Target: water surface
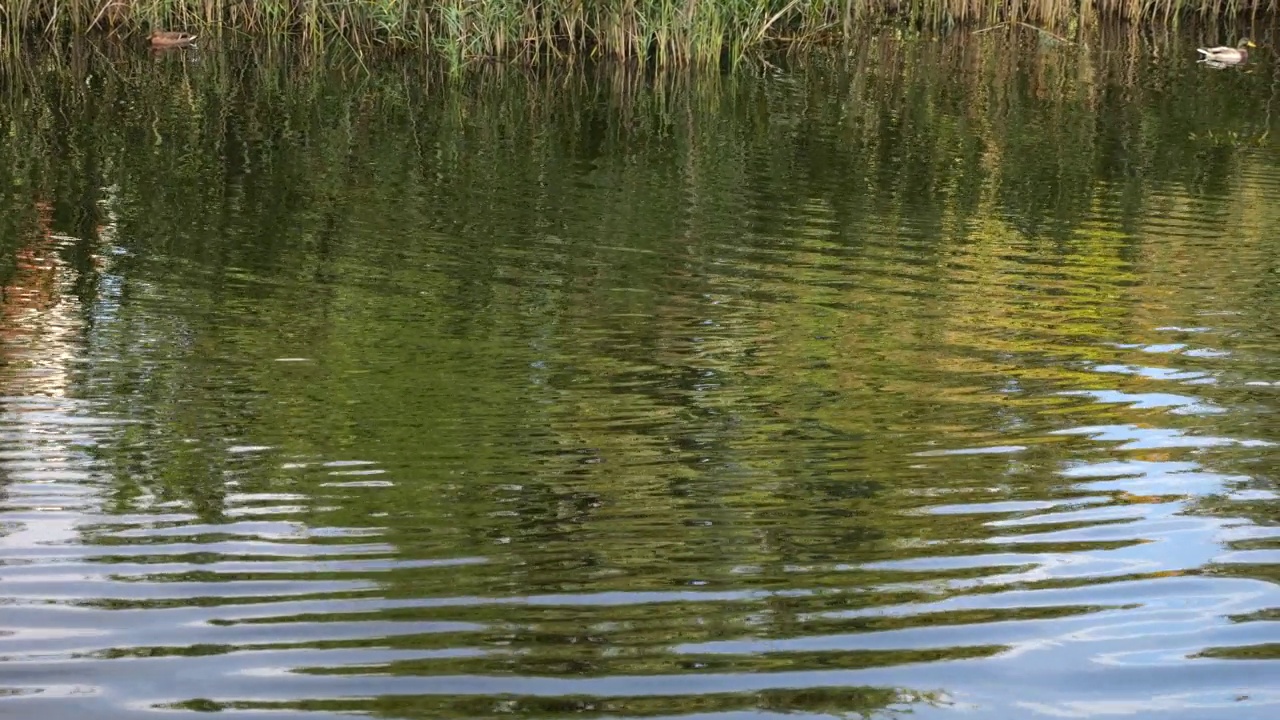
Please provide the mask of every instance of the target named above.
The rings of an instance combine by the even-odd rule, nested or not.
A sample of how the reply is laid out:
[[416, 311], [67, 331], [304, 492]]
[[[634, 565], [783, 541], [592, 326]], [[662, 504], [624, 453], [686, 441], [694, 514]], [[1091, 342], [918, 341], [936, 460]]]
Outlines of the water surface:
[[0, 153], [0, 633], [0, 716], [20, 718], [175, 718], [218, 709], [253, 718], [757, 718], [804, 717], [1268, 719], [1280, 716], [1280, 515], [1274, 466], [1280, 384], [1280, 149], [1271, 130], [1277, 87], [1269, 60], [1219, 73], [1193, 64], [1195, 38], [1119, 39], [1089, 51], [991, 35], [935, 41], [869, 40], [843, 54], [656, 78], [614, 67], [565, 72], [486, 69], [452, 80], [394, 62], [361, 68], [220, 48], [154, 58], [118, 49], [34, 57], [4, 82], [6, 140]]

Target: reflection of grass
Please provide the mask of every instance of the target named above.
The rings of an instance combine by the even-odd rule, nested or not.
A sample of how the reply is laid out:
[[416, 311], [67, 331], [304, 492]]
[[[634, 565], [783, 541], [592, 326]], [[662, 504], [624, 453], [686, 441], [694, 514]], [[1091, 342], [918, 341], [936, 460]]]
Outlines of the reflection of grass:
[[[119, 383], [118, 401], [165, 420], [128, 429], [134, 447], [172, 447], [162, 465], [139, 472], [120, 454], [121, 483], [193, 501], [211, 518], [223, 503], [218, 476], [229, 470], [283, 485], [298, 478], [173, 445], [222, 427], [279, 437], [285, 455], [355, 448], [386, 408], [419, 413], [408, 399], [422, 386], [446, 388], [437, 400], [464, 418], [477, 400], [453, 389], [483, 373], [484, 362], [388, 380], [385, 357], [422, 353], [426, 341], [404, 335], [403, 319], [423, 316], [441, 356], [495, 357], [528, 346], [503, 337], [546, 334], [529, 363], [550, 361], [541, 386], [570, 393], [530, 422], [550, 425], [593, 454], [659, 465], [683, 441], [676, 465], [693, 499], [757, 522], [804, 505], [815, 519], [861, 511], [880, 519], [848, 533], [864, 553], [900, 554], [894, 538], [963, 534], [947, 523], [874, 512], [889, 490], [858, 478], [893, 477], [903, 488], [935, 481], [892, 460], [757, 454], [750, 449], [785, 428], [803, 442], [826, 432], [850, 447], [874, 432], [990, 440], [992, 416], [1033, 433], [1072, 413], [1097, 419], [1126, 412], [1049, 394], [1095, 382], [1090, 366], [1115, 356], [1098, 338], [1123, 337], [1140, 289], [1154, 283], [1134, 261], [1138, 240], [1123, 228], [1090, 220], [1121, 196], [1131, 212], [1187, 199], [1169, 188], [1197, 178], [1200, 151], [1186, 133], [1259, 133], [1258, 99], [1228, 86], [1195, 89], [1200, 75], [1133, 76], [1131, 38], [1106, 55], [1027, 52], [1020, 36], [919, 43], [894, 34], [874, 38], [850, 58], [819, 54], [786, 83], [696, 73], [643, 76], [612, 64], [586, 72], [515, 73], [480, 67], [463, 83], [402, 66], [334, 66], [260, 48], [207, 55], [197, 64], [88, 53], [5, 67], [10, 141], [0, 146], [0, 183], [20, 189], [3, 221], [23, 217], [23, 191], [56, 198], [62, 222], [93, 225], [94, 197], [68, 197], [57, 188], [118, 185], [132, 294], [157, 304], [180, 293], [181, 310], [146, 321], [146, 333], [174, 339], [139, 350], [103, 348], [128, 359], [106, 382]], [[671, 479], [633, 471], [590, 490], [604, 501], [574, 509], [575, 496], [551, 482], [522, 496], [531, 517], [547, 505], [564, 528], [612, 521], [611, 509], [646, 502], [680, 522], [704, 519], [671, 495]], [[528, 382], [493, 364], [480, 386], [482, 406], [533, 409]], [[743, 479], [789, 476], [785, 483], [695, 484], [709, 459], [732, 464]], [[1218, 183], [1235, 182], [1233, 168], [1261, 161], [1226, 148], [1215, 153]], [[572, 386], [554, 360], [576, 354], [575, 367], [618, 384]], [[559, 478], [595, 477], [596, 469], [569, 456], [544, 461]], [[632, 549], [603, 542], [593, 548], [602, 560], [650, 568]], [[366, 511], [393, 512], [413, 494], [398, 488], [372, 498]], [[693, 342], [684, 323], [712, 308], [719, 329]], [[304, 339], [325, 361], [305, 366], [266, 362], [297, 352]], [[659, 437], [691, 417], [707, 421], [706, 437]], [[636, 316], [649, 321], [632, 343], [615, 347], [609, 339]], [[762, 540], [783, 557], [807, 552], [781, 536]], [[495, 490], [472, 485], [478, 524]], [[1072, 440], [1023, 443], [1050, 458]], [[1162, 98], [1195, 91], [1199, 102], [1169, 109]], [[753, 531], [726, 521], [717, 532], [747, 539]], [[585, 421], [625, 415], [631, 420], [608, 429]], [[717, 394], [695, 390], [708, 373], [720, 382]], [[996, 395], [991, 387], [1014, 380], [1022, 392]], [[1024, 229], [1052, 217], [1039, 235]], [[926, 501], [898, 497], [900, 509]], [[830, 403], [833, 392], [858, 402]]]
[[1271, 661], [1280, 660], [1280, 643], [1261, 644], [1232, 647], [1210, 648], [1192, 655], [1191, 658], [1208, 658], [1230, 660], [1266, 660]]
[[[505, 674], [521, 676], [558, 677], [579, 679], [678, 675], [686, 679], [715, 674], [762, 674], [782, 672], [857, 670], [923, 663], [968, 660], [993, 657], [1006, 650], [1005, 646], [977, 643], [964, 646], [880, 651], [845, 648], [831, 651], [772, 653], [755, 651], [736, 654], [680, 654], [664, 652], [661, 648], [642, 648], [611, 645], [613, 638], [597, 638], [594, 647], [561, 648], [553, 637], [538, 637], [522, 644], [523, 652], [510, 652], [503, 646], [467, 657], [395, 661], [374, 665], [321, 666], [297, 668], [294, 673], [322, 676], [359, 676], [375, 672], [390, 675], [421, 677], [436, 675], [483, 675], [495, 666], [501, 666]], [[575, 642], [586, 643], [590, 638], [578, 637]]]
[[1259, 146], [1264, 144], [1268, 136], [1266, 132], [1246, 135], [1236, 130], [1217, 130], [1211, 128], [1199, 133], [1193, 132], [1188, 135], [1189, 140], [1197, 144], [1213, 147], [1224, 147], [1239, 148], [1247, 146]]
[[[479, 68], [463, 83], [404, 66], [326, 67], [295, 57], [212, 52], [196, 64], [127, 57], [31, 65], [5, 96], [11, 141], [0, 146], [6, 224], [35, 196], [55, 198], [57, 223], [93, 221], [95, 188], [118, 185], [123, 301], [87, 335], [78, 388], [137, 422], [97, 449], [122, 514], [163, 502], [215, 523], [238, 517], [235, 494], [291, 495], [281, 520], [325, 528], [374, 528], [396, 557], [485, 556], [490, 562], [451, 569], [305, 573], [323, 599], [637, 595], [599, 608], [493, 605], [269, 618], [258, 624], [435, 618], [484, 624], [484, 642], [510, 653], [360, 669], [438, 675], [443, 669], [573, 676], [869, 667], [999, 653], [990, 636], [925, 653], [674, 654], [672, 644], [1069, 618], [1100, 609], [1071, 598], [1036, 612], [943, 609], [911, 618], [851, 619], [841, 611], [970, 595], [1097, 586], [1100, 577], [1056, 578], [1042, 557], [1102, 555], [1132, 546], [1125, 525], [1157, 495], [1090, 494], [1136, 512], [1109, 518], [1071, 514], [1083, 489], [1053, 471], [1098, 445], [1086, 437], [1047, 434], [1063, 427], [1178, 418], [1058, 393], [1098, 385], [1097, 365], [1133, 360], [1112, 343], [1193, 313], [1171, 310], [1163, 279], [1175, 273], [1210, 278], [1214, 293], [1256, 292], [1246, 267], [1261, 233], [1245, 232], [1211, 257], [1141, 227], [1143, 217], [1195, 212], [1214, 190], [1225, 223], [1270, 227], [1265, 147], [1202, 153], [1187, 133], [1264, 130], [1257, 97], [1138, 63], [1128, 54], [1040, 53], [992, 33], [979, 41], [922, 43], [889, 34], [846, 57], [823, 55], [780, 78], [659, 73], [650, 78], [615, 65], [543, 75]], [[900, 701], [896, 690], [870, 689], [621, 699], [505, 698], [523, 714], [635, 715], [759, 708], [864, 713]], [[407, 717], [482, 716], [499, 701], [410, 697], [302, 704]], [[381, 488], [335, 488], [326, 460], [365, 460], [388, 480]], [[229, 617], [261, 596], [115, 600], [109, 607], [221, 606]], [[1062, 500], [1060, 523], [1047, 508], [929, 514], [938, 504]], [[273, 580], [253, 567], [233, 576], [156, 568], [148, 583]], [[1017, 444], [1017, 452], [958, 456], [920, 451]], [[1111, 540], [1036, 538], [1035, 533], [1109, 530]], [[443, 639], [407, 634], [386, 645], [429, 650]], [[363, 594], [330, 589], [357, 575], [379, 584]], [[642, 593], [685, 592], [693, 600], [645, 605]], [[233, 444], [273, 446], [269, 453], [229, 456]], [[1124, 387], [1148, 380], [1114, 373], [1101, 381]], [[1163, 98], [1192, 95], [1199, 101], [1167, 108]], [[1044, 523], [999, 524], [1042, 513]], [[192, 534], [200, 546], [227, 536]], [[697, 600], [717, 591], [742, 599]]]
[[532, 695], [504, 695], [499, 697], [422, 695], [387, 696], [367, 699], [303, 701], [282, 703], [256, 702], [234, 702], [218, 705], [219, 709], [262, 710], [299, 710], [334, 713], [367, 713], [374, 717], [413, 718], [562, 718], [571, 715], [576, 718], [644, 717], [701, 714], [709, 715], [747, 711], [806, 714], [862, 720], [881, 718], [910, 717], [912, 705], [946, 706], [951, 703], [944, 692], [885, 687], [816, 687], [803, 689], [773, 689], [754, 692], [617, 696], [578, 695], [547, 697]]

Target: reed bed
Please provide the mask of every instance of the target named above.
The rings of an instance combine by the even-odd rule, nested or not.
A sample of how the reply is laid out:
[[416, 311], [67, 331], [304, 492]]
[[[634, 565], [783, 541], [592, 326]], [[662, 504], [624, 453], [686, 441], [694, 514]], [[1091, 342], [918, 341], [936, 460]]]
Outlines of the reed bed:
[[927, 30], [977, 29], [1002, 24], [1021, 24], [1062, 40], [1102, 18], [1175, 24], [1182, 18], [1196, 15], [1219, 17], [1275, 11], [1280, 0], [252, 0], [8, 0], [0, 5], [0, 42], [12, 49], [35, 37], [65, 37], [93, 32], [129, 37], [143, 36], [149, 28], [180, 29], [197, 33], [208, 43], [236, 35], [280, 39], [304, 46], [349, 45], [362, 54], [382, 50], [437, 54], [457, 66], [484, 60], [533, 60], [564, 57], [604, 57], [669, 66], [734, 61], [768, 42], [809, 43], [837, 39], [869, 25], [890, 23]]

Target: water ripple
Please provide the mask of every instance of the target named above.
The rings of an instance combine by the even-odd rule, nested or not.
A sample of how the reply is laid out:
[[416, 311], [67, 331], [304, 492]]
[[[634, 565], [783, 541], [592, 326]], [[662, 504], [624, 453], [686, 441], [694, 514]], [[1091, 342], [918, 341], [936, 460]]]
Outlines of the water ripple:
[[[1276, 159], [1267, 143], [1204, 141], [1206, 126], [1253, 137], [1267, 91], [1252, 73], [1207, 76], [1151, 53], [1017, 53], [992, 34], [924, 43], [884, 35], [842, 57], [706, 79], [621, 76], [492, 78], [441, 85], [375, 66], [359, 81], [243, 73], [230, 49], [193, 64], [121, 61], [84, 84], [52, 73], [31, 108], [53, 104], [79, 131], [65, 138], [15, 118], [13, 132], [38, 136], [0, 147], [0, 169], [51, 168], [11, 185], [59, 195], [31, 210], [21, 192], [0, 203], [0, 224], [20, 240], [0, 308], [0, 714], [13, 717], [176, 718], [220, 710], [250, 717], [553, 718], [1103, 717], [1270, 720], [1280, 700], [1280, 552], [1270, 415], [1280, 366], [1269, 292]], [[48, 147], [59, 157], [19, 162], [18, 149]], [[1168, 108], [1169, 87], [1197, 99], [1182, 110]]]

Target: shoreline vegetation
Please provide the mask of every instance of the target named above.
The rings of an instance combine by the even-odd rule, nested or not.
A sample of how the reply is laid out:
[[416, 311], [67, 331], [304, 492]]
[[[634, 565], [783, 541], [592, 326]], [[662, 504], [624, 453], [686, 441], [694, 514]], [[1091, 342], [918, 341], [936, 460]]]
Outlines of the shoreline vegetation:
[[[81, 43], [67, 51], [27, 55], [20, 63], [0, 62], [0, 105], [6, 112], [10, 142], [0, 144], [0, 184], [19, 196], [55, 197], [76, 178], [102, 173], [101, 186], [144, 184], [140, 199], [161, 198], [203, 169], [210, 178], [251, 166], [254, 178], [271, 175], [269, 153], [282, 144], [306, 155], [321, 136], [331, 151], [302, 175], [271, 180], [287, 188], [349, 168], [354, 149], [405, 135], [426, 169], [442, 154], [488, 164], [493, 158], [482, 149], [516, 146], [546, 155], [546, 166], [529, 180], [532, 186], [563, 173], [552, 161], [564, 155], [591, 163], [603, 153], [627, 157], [638, 148], [664, 145], [683, 168], [701, 166], [701, 153], [720, 147], [703, 136], [721, 118], [742, 114], [741, 128], [768, 135], [751, 148], [792, 148], [777, 159], [783, 166], [756, 169], [765, 179], [786, 168], [788, 156], [838, 172], [848, 168], [874, 168], [876, 192], [905, 197], [952, 187], [959, 172], [997, 179], [992, 189], [1015, 217], [1079, 218], [1091, 204], [1090, 173], [1103, 167], [1131, 200], [1161, 195], [1160, 183], [1219, 193], [1240, 174], [1239, 153], [1274, 152], [1273, 107], [1280, 107], [1280, 81], [1269, 73], [1201, 72], [1194, 68], [1197, 37], [1225, 31], [1135, 33], [1103, 25], [1087, 36], [1089, 52], [1044, 52], [1027, 36], [1010, 33], [956, 34], [935, 40], [889, 33], [857, 39], [846, 52], [819, 48], [808, 54], [779, 59], [781, 82], [763, 81], [755, 72], [646, 72], [627, 64], [476, 65], [458, 82], [437, 62], [380, 57], [359, 65], [346, 53], [320, 55], [260, 46], [155, 60], [142, 48]], [[438, 176], [447, 195], [452, 177], [473, 172], [461, 161]], [[731, 176], [708, 168], [690, 176], [716, 187]], [[779, 107], [795, 107], [795, 96], [807, 97], [804, 117], [779, 116]], [[842, 129], [833, 146], [811, 134], [821, 127]], [[172, 228], [146, 237], [184, 237], [188, 229]], [[562, 145], [547, 145], [547, 128], [557, 128]], [[1256, 36], [1260, 46], [1276, 46], [1275, 34]], [[732, 158], [749, 157], [748, 147], [733, 145]], [[1006, 155], [1029, 159], [1022, 165], [1003, 164]], [[0, 237], [26, 237], [16, 227]]]
[[876, 26], [939, 32], [984, 32], [1001, 27], [1038, 34], [1041, 40], [1071, 44], [1100, 23], [1118, 22], [1173, 27], [1188, 21], [1244, 19], [1257, 23], [1274, 15], [1275, 5], [1252, 0], [781, 0], [254, 0], [14, 0], [0, 5], [0, 43], [11, 52], [37, 39], [57, 39], [94, 34], [141, 42], [155, 30], [190, 32], [205, 45], [252, 38], [285, 39], [296, 47], [317, 49], [344, 44], [362, 55], [380, 52], [430, 53], [457, 67], [475, 62], [589, 58], [647, 62], [659, 67], [731, 63], [767, 46], [799, 47], [845, 40]]

